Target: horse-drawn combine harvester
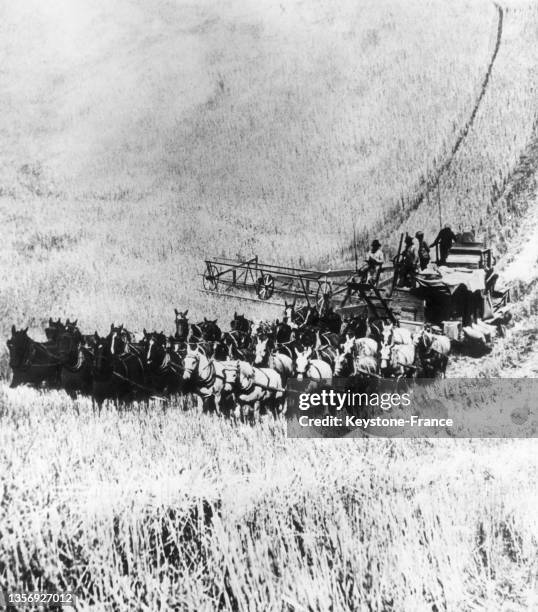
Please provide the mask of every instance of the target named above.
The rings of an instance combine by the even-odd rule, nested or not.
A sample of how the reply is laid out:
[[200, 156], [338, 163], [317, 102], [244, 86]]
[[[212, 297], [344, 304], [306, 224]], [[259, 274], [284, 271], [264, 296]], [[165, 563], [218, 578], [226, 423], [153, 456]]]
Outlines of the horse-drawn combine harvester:
[[[492, 252], [484, 244], [469, 240], [454, 243], [443, 264], [410, 269], [402, 247], [403, 235], [397, 252], [389, 265], [381, 263], [362, 267], [319, 271], [263, 264], [255, 258], [245, 261], [210, 258], [202, 275], [204, 291], [237, 299], [252, 299], [283, 307], [279, 319], [254, 321], [235, 313], [228, 329], [221, 329], [215, 319], [189, 323], [186, 312], [175, 311], [175, 334], [156, 332], [133, 333], [121, 326], [111, 325], [108, 335], [83, 334], [75, 322], [48, 321], [47, 342], [37, 342], [28, 335], [28, 328], [17, 330], [14, 325], [8, 343], [13, 386], [25, 384], [63, 388], [74, 397], [79, 394], [92, 396], [100, 406], [105, 399], [128, 401], [137, 398], [160, 397], [193, 392], [214, 409], [241, 407], [248, 410], [265, 406], [277, 410], [284, 405], [289, 379], [307, 379], [321, 385], [342, 384], [355, 388], [378, 384], [380, 380], [429, 379], [444, 374], [451, 349], [464, 350], [477, 356], [489, 351], [496, 335], [503, 335], [510, 316], [508, 309], [509, 291], [497, 291]], [[258, 297], [240, 295], [238, 291], [247, 289]]]
[[[425, 270], [415, 272], [410, 282], [403, 286], [402, 280], [403, 234], [400, 240], [398, 251], [389, 264], [380, 264], [370, 282], [363, 282], [357, 265], [351, 268], [321, 270], [303, 269], [261, 263], [257, 256], [245, 261], [217, 258], [207, 259], [202, 275], [203, 291], [209, 293], [237, 299], [263, 301], [271, 305], [282, 306], [289, 300], [315, 309], [320, 316], [329, 311], [335, 312], [344, 319], [362, 314], [368, 318], [385, 321], [415, 333], [427, 327], [448, 337], [454, 347], [479, 354], [491, 348], [494, 337], [505, 333], [505, 326], [510, 318], [508, 307], [510, 296], [509, 290], [497, 290], [496, 283], [498, 276], [494, 270], [495, 261], [490, 248], [481, 242], [476, 242], [472, 233], [460, 234], [460, 241], [453, 244], [443, 266], [430, 266]], [[240, 294], [245, 291], [256, 294], [257, 298]]]

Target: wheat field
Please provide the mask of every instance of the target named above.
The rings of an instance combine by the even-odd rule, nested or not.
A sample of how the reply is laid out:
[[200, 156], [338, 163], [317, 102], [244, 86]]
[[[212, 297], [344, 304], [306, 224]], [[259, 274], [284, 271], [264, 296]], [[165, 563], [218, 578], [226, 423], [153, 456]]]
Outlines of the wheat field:
[[2, 514], [0, 524], [0, 569], [4, 583], [78, 591], [83, 601], [81, 609], [194, 610], [529, 610], [538, 605], [535, 507], [536, 503], [534, 440], [289, 440], [282, 423], [264, 422], [255, 427], [237, 425], [173, 405], [164, 410], [159, 405], [119, 413], [112, 409], [97, 417], [86, 400], [75, 406], [64, 395], [22, 389], [2, 392], [1, 460], [4, 467]]
[[[8, 41], [4, 69], [12, 86], [1, 94], [6, 108], [5, 147], [0, 162], [2, 227], [0, 311], [5, 332], [12, 322], [38, 328], [48, 316], [75, 316], [91, 329], [119, 319], [134, 328], [167, 327], [172, 305], [190, 306], [193, 316], [223, 316], [230, 309], [197, 294], [204, 257], [213, 254], [248, 257], [257, 253], [262, 260], [320, 266], [339, 265], [349, 256], [354, 224], [361, 235], [376, 226], [389, 249], [396, 246], [393, 211], [448, 154], [475, 101], [494, 46], [498, 13], [489, 2], [367, 2], [288, 4], [283, 10], [279, 4], [201, 3], [194, 8], [179, 2], [140, 3], [123, 1], [106, 10], [89, 1], [41, 3], [28, 2], [7, 6], [2, 35]], [[440, 188], [454, 223], [474, 221], [460, 214], [478, 194], [476, 215], [483, 215], [492, 181], [508, 175], [532, 127], [534, 63], [514, 69], [519, 57], [532, 55], [534, 8], [512, 8], [505, 18], [505, 37], [479, 122]], [[437, 215], [422, 209], [410, 217], [410, 230], [420, 226], [428, 233], [437, 228]], [[26, 38], [10, 35], [23, 22]]]
[[[236, 308], [253, 317], [278, 314], [256, 304], [239, 304], [197, 293], [203, 257], [215, 254], [326, 267], [349, 262], [354, 225], [363, 241], [377, 234], [390, 249], [402, 229], [437, 231], [440, 195], [442, 220], [475, 228], [501, 252], [512, 249], [530, 199], [518, 190], [521, 162], [536, 139], [536, 104], [538, 7], [532, 2], [504, 0], [501, 44], [474, 119], [454, 158], [450, 154], [478, 99], [498, 36], [499, 10], [487, 0], [271, 1], [118, 0], [112, 4], [92, 0], [29, 0], [3, 5], [0, 36], [5, 87], [0, 92], [3, 112], [0, 168], [0, 330], [5, 338], [12, 324], [25, 325], [37, 340], [49, 316], [78, 318], [82, 331], [107, 330], [112, 320], [133, 329], [172, 329], [173, 307], [190, 308], [191, 318], [216, 317], [225, 325]], [[76, 590], [82, 610], [208, 610], [513, 611], [538, 609], [536, 496], [537, 466], [534, 440], [292, 440], [281, 422], [266, 421], [252, 427], [202, 415], [189, 399], [94, 413], [88, 399], [73, 401], [61, 392], [10, 388], [0, 382], [0, 586]], [[508, 340], [481, 365], [462, 362], [466, 374], [498, 374], [521, 347], [518, 337]], [[528, 323], [537, 320], [535, 290], [516, 313]], [[449, 159], [436, 189], [417, 205], [412, 202]], [[8, 377], [6, 350], [2, 349], [0, 375]]]

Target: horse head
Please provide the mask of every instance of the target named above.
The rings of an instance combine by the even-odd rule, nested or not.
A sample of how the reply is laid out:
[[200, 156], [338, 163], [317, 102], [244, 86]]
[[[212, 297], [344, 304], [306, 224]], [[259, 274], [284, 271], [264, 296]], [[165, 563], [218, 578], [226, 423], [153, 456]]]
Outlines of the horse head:
[[346, 339], [342, 346], [344, 354], [351, 355], [355, 346], [355, 338], [350, 334], [346, 334]]
[[257, 365], [261, 365], [265, 360], [268, 354], [268, 346], [269, 338], [263, 339], [259, 338], [255, 347], [255, 351], [254, 364]]
[[108, 339], [110, 343], [110, 353], [113, 355], [117, 355], [126, 352], [128, 344], [131, 342], [131, 334], [125, 329], [123, 324], [116, 326], [112, 323]]
[[209, 342], [213, 342], [221, 340], [222, 333], [217, 323], [217, 319], [213, 320], [209, 320], [204, 317], [204, 321], [198, 325], [202, 331], [202, 337], [205, 341]]
[[387, 371], [392, 365], [393, 351], [393, 346], [386, 344], [382, 344], [380, 351], [380, 370], [383, 372]]
[[303, 380], [303, 379], [307, 372], [310, 364], [310, 358], [312, 354], [312, 349], [313, 348], [309, 347], [302, 351], [298, 351], [297, 348], [295, 349], [296, 357], [296, 371], [298, 380]]
[[187, 316], [188, 312], [188, 309], [183, 312], [178, 311], [178, 309], [174, 309], [175, 314], [176, 338], [182, 340], [186, 340], [188, 336], [189, 330], [189, 325]]
[[76, 324], [66, 323], [66, 329], [58, 338], [58, 356], [61, 362], [65, 364], [68, 360], [76, 354], [80, 348], [83, 342], [82, 335], [76, 326]]
[[110, 367], [110, 359], [111, 357], [109, 337], [101, 337], [96, 331], [94, 334], [94, 350], [93, 369], [96, 375], [105, 373]]
[[291, 324], [295, 323], [295, 311], [296, 299], [291, 303], [285, 302], [283, 316], [283, 322], [291, 325]]
[[[149, 335], [146, 346], [146, 360], [149, 366], [154, 363], [162, 364], [169, 345], [168, 339], [162, 330], [160, 333], [155, 331]], [[145, 329], [144, 331], [146, 335]]]
[[78, 319], [73, 320], [75, 321], [70, 321], [68, 318], [65, 324], [65, 329], [69, 332], [73, 333], [78, 330], [77, 323], [78, 325]]
[[202, 358], [206, 355], [200, 348], [192, 349], [191, 346], [187, 346], [187, 350], [186, 354], [184, 358], [183, 375], [183, 380], [191, 380], [200, 369], [200, 362]]
[[250, 333], [252, 326], [252, 322], [247, 319], [244, 314], [238, 315], [237, 312], [234, 312], [234, 317], [230, 324], [230, 329], [233, 331], [237, 331], [241, 332]]
[[59, 317], [57, 321], [53, 321], [49, 316], [49, 325], [45, 329], [45, 333], [48, 341], [53, 342], [57, 340], [60, 333], [65, 330], [65, 326], [61, 321]]
[[382, 345], [392, 345], [392, 339], [393, 335], [394, 327], [393, 323], [387, 323], [383, 320], [381, 329], [382, 339]]
[[334, 369], [334, 375], [337, 377], [344, 376], [349, 366], [349, 361], [352, 353], [347, 351], [344, 344], [344, 347], [338, 347], [337, 352], [335, 356]]
[[17, 330], [13, 324], [11, 331], [13, 335], [8, 339], [7, 344], [9, 350], [10, 358], [9, 363], [10, 367], [15, 369], [23, 367], [24, 363], [27, 358], [29, 352], [31, 341], [27, 334], [28, 328]]

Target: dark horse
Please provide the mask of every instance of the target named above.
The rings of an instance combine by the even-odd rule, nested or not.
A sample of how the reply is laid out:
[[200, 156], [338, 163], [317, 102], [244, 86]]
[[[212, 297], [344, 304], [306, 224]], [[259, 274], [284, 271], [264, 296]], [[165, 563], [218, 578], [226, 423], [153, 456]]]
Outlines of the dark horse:
[[49, 317], [48, 327], [45, 328], [45, 334], [48, 341], [52, 342], [56, 342], [61, 332], [63, 332], [67, 327], [62, 323], [60, 319], [54, 321]]
[[254, 349], [251, 334], [253, 323], [243, 315], [238, 315], [235, 311], [234, 317], [230, 324], [231, 331], [222, 333], [221, 341], [217, 346], [215, 350], [215, 356], [218, 360], [227, 358], [244, 360], [250, 363], [254, 360]]
[[9, 364], [13, 372], [11, 387], [15, 387], [22, 384], [29, 384], [35, 386], [39, 386], [43, 383], [53, 386], [57, 386], [59, 382], [60, 364], [58, 356], [56, 352], [57, 348], [56, 342], [39, 343], [33, 340], [27, 334], [28, 328], [19, 330], [12, 326], [12, 336], [7, 342], [10, 356]]
[[188, 308], [185, 312], [181, 312], [176, 308], [174, 309], [175, 315], [175, 328], [176, 326], [175, 336], [174, 336], [176, 340], [186, 342], [188, 338], [189, 334], [189, 321], [187, 317], [188, 313]]
[[267, 337], [273, 342], [274, 350], [277, 352], [283, 353], [293, 359], [295, 358], [294, 349], [296, 345], [295, 330], [289, 325], [287, 321], [280, 321], [277, 319], [274, 324], [274, 328], [268, 333]]
[[326, 331], [332, 333], [339, 334], [342, 321], [342, 317], [331, 308], [333, 307], [329, 307], [321, 316], [319, 316], [315, 325], [323, 331]]
[[145, 348], [146, 373], [146, 377], [149, 387], [162, 394], [174, 394], [182, 391], [183, 361], [179, 353], [172, 349], [168, 339], [163, 332], [159, 333], [155, 332], [149, 333], [144, 329], [144, 335], [143, 344]]
[[208, 357], [213, 356], [214, 348], [222, 339], [222, 333], [217, 323], [217, 319], [213, 320], [208, 320], [205, 316], [203, 321], [192, 325], [190, 334], [188, 338], [188, 343], [191, 349], [202, 348], [202, 349]]
[[67, 321], [65, 331], [61, 333], [58, 339], [58, 353], [61, 366], [60, 380], [62, 386], [69, 395], [73, 398], [79, 393], [85, 395], [89, 395], [92, 390], [93, 346], [93, 336], [90, 341], [84, 337], [76, 325], [77, 321], [71, 322]]
[[111, 326], [111, 331], [106, 338], [100, 337], [96, 332], [94, 336], [95, 342], [93, 369], [92, 395], [100, 410], [105, 399], [113, 399], [117, 404], [147, 397], [147, 388], [144, 384], [145, 380], [145, 369], [143, 360], [138, 351], [133, 349], [130, 344], [131, 336], [122, 326], [118, 327]]

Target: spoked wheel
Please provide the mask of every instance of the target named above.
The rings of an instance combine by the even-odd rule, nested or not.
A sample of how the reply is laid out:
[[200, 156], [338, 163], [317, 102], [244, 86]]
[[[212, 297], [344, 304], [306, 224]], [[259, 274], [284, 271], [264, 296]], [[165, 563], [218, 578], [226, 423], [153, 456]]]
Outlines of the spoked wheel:
[[274, 290], [274, 278], [269, 274], [264, 274], [258, 279], [257, 284], [256, 290], [258, 298], [262, 300], [266, 300], [270, 299], [273, 294]]
[[214, 264], [207, 264], [207, 268], [203, 275], [203, 286], [205, 290], [216, 291], [218, 287], [218, 270]]
[[316, 303], [317, 311], [319, 315], [323, 315], [329, 307], [332, 294], [332, 285], [330, 281], [324, 280], [318, 287], [316, 295]]

